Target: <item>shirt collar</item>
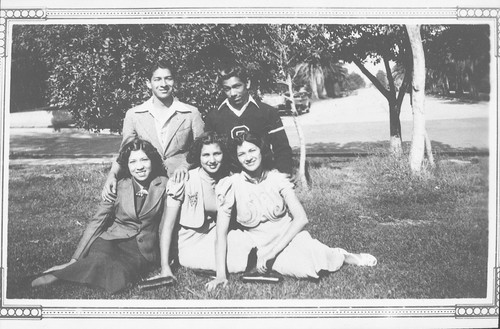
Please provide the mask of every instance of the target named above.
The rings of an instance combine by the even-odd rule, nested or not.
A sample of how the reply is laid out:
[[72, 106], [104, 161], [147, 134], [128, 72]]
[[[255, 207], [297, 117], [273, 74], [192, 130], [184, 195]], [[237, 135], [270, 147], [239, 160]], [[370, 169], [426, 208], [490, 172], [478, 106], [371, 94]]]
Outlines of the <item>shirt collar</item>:
[[[176, 98], [174, 98], [173, 102], [169, 108], [177, 112], [188, 113], [192, 112], [191, 108], [185, 104], [181, 102]], [[146, 112], [150, 112], [153, 108], [153, 95], [152, 97], [140, 106], [134, 109], [136, 113]]]
[[259, 109], [259, 105], [258, 104], [250, 94], [249, 97], [248, 101], [244, 104], [240, 110], [238, 110], [232, 106], [227, 98], [224, 101], [219, 107], [218, 110], [219, 110], [225, 105], [232, 111], [236, 114], [240, 114], [244, 112], [250, 103], [251, 103], [255, 104]]

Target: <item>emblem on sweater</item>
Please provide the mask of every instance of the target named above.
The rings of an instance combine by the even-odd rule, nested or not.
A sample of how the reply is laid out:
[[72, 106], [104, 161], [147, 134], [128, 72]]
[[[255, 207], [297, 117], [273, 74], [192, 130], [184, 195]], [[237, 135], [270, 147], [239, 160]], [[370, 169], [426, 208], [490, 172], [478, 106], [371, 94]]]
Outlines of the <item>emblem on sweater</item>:
[[245, 133], [248, 133], [250, 129], [246, 126], [244, 125], [240, 125], [242, 126], [235, 126], [231, 131], [231, 138], [234, 139], [239, 136]]
[[195, 207], [197, 203], [198, 197], [198, 192], [197, 192], [193, 194], [188, 194], [188, 200], [189, 204], [191, 207]]

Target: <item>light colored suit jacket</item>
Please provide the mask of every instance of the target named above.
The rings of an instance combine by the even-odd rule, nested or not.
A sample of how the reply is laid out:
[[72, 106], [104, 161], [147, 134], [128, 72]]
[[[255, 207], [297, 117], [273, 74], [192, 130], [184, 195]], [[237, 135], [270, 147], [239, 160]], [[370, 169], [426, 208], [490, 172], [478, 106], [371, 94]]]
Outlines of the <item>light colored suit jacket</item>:
[[115, 202], [110, 202], [102, 201], [96, 213], [88, 225], [72, 257], [77, 260], [83, 257], [87, 254], [90, 247], [98, 236], [106, 240], [125, 239], [135, 237], [142, 255], [151, 262], [155, 262], [159, 260], [159, 235], [158, 230], [159, 226], [165, 206], [167, 177], [159, 176], [154, 179], [151, 183], [143, 206], [139, 214], [136, 214], [134, 202], [135, 196], [131, 178], [126, 178], [119, 181], [117, 187], [117, 197]]
[[186, 161], [186, 156], [190, 146], [194, 139], [200, 136], [204, 131], [204, 123], [198, 110], [193, 106], [174, 100], [172, 105], [177, 111], [167, 124], [170, 125], [169, 130], [169, 134], [166, 138], [167, 142], [165, 148], [163, 148], [158, 136], [154, 118], [149, 111], [152, 107], [152, 98], [146, 102], [127, 111], [123, 125], [122, 136], [123, 134], [122, 146], [132, 139], [136, 137], [149, 141], [158, 151], [162, 157], [164, 166], [169, 178], [175, 170], [181, 166], [190, 167]]

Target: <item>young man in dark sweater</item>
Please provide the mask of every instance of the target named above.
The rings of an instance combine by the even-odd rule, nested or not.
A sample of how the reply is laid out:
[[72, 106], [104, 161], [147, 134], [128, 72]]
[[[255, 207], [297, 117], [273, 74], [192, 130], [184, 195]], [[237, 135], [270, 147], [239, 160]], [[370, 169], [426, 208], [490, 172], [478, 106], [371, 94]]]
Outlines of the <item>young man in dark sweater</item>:
[[292, 158], [292, 151], [280, 117], [276, 109], [264, 103], [256, 101], [249, 93], [250, 81], [246, 71], [241, 67], [231, 67], [223, 69], [219, 73], [219, 82], [227, 98], [218, 108], [211, 111], [207, 116], [205, 120], [205, 131], [214, 131], [220, 134], [225, 134], [232, 138], [244, 132], [250, 131], [265, 138], [271, 146], [274, 156], [276, 168], [281, 172], [293, 175]]

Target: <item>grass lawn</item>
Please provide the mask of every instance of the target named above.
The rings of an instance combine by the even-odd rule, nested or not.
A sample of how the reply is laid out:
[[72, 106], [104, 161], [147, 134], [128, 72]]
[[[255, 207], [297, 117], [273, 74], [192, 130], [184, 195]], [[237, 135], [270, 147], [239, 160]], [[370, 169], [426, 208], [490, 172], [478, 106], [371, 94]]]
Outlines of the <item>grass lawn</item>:
[[441, 159], [433, 173], [417, 178], [409, 176], [406, 161], [385, 156], [375, 156], [346, 161], [337, 159], [311, 159], [310, 173], [314, 184], [311, 191], [299, 190], [298, 194], [309, 216], [308, 230], [312, 236], [331, 246], [337, 246], [355, 252], [370, 252], [378, 258], [378, 265], [372, 268], [346, 266], [317, 280], [300, 280], [289, 278], [278, 284], [244, 284], [239, 281], [239, 275], [230, 275], [228, 288], [208, 293], [203, 286], [209, 279], [194, 275], [190, 269], [176, 268], [177, 285], [143, 293], [134, 287], [116, 295], [110, 295], [101, 290], [68, 283], [58, 283], [52, 286], [33, 289], [23, 283], [22, 278], [69, 260], [89, 219], [96, 208], [100, 191], [109, 167], [104, 165], [42, 166], [10, 166], [8, 222], [8, 259], [7, 298], [58, 299], [333, 299], [481, 298], [486, 296], [488, 228], [488, 158], [467, 159], [462, 164]]

